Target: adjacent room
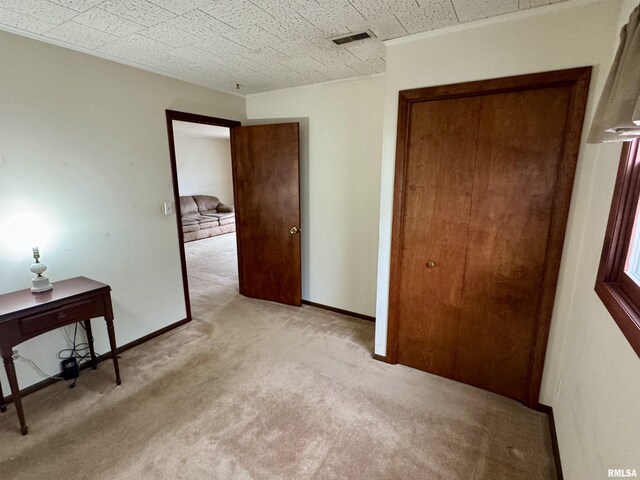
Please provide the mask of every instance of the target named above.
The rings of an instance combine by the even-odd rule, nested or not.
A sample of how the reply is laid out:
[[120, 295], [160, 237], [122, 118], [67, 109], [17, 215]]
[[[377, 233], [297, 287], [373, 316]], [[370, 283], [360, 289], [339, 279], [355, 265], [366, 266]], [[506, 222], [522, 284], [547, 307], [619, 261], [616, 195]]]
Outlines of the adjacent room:
[[178, 196], [181, 215], [179, 219], [182, 236], [181, 253], [187, 260], [187, 271], [191, 278], [191, 288], [197, 287], [213, 295], [228, 286], [235, 286], [237, 290], [237, 259], [235, 215], [233, 204], [234, 200], [231, 154], [230, 131], [228, 127], [176, 120], [171, 120], [175, 161], [173, 166], [177, 174], [177, 185], [174, 184], [174, 196]]
[[0, 357], [0, 479], [359, 479], [592, 480], [637, 477], [640, 471], [640, 244], [638, 236], [640, 193], [640, 8], [637, 0], [0, 0]]
[[[181, 205], [183, 233], [183, 240], [187, 242], [235, 232], [235, 223], [233, 213], [233, 182], [231, 166], [230, 128], [175, 121], [173, 125], [178, 183], [178, 189]], [[198, 222], [206, 219], [198, 217], [197, 212], [214, 211], [210, 214], [212, 222]], [[230, 227], [213, 229], [213, 227], [224, 227], [226, 224]], [[209, 227], [207, 223], [215, 223]]]

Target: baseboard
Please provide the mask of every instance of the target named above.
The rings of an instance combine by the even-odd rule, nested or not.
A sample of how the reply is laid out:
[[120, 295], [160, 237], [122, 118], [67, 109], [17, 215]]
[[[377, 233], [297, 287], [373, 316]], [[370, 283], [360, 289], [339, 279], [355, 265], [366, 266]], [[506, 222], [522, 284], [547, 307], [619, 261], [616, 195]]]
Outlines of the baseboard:
[[557, 480], [563, 480], [563, 474], [560, 455], [554, 416], [552, 407], [544, 404], [539, 403], [537, 410], [548, 415], [550, 430], [555, 465], [557, 474]]
[[306, 300], [302, 300], [302, 303], [306, 305], [344, 315], [368, 321], [375, 322], [375, 317], [353, 312], [338, 308], [316, 303]]
[[[183, 325], [191, 321], [191, 318], [185, 318], [142, 337], [117, 348], [117, 353], [120, 354], [130, 349], [148, 341]], [[30, 386], [20, 390], [21, 397], [23, 398], [28, 395], [55, 383], [62, 380], [55, 378], [47, 378]], [[112, 358], [111, 350], [101, 355], [97, 359], [98, 363]], [[80, 372], [91, 367], [91, 363], [88, 361], [79, 365]], [[6, 405], [13, 402], [13, 395], [11, 394], [4, 399]]]
[[[137, 346], [177, 328], [190, 322], [192, 318], [186, 318], [174, 323], [166, 326], [158, 330], [137, 339], [122, 346], [117, 348], [117, 352], [120, 354], [132, 348]], [[107, 352], [103, 357], [111, 358], [111, 352]]]
[[372, 353], [372, 358], [379, 361], [386, 363], [387, 363], [387, 361], [386, 356], [379, 355], [375, 353]]

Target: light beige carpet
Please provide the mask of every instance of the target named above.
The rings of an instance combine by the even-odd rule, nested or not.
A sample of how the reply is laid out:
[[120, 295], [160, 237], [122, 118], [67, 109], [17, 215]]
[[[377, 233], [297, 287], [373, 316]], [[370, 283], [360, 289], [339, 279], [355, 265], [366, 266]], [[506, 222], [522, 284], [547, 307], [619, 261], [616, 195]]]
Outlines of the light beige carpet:
[[30, 434], [19, 436], [14, 408], [0, 416], [0, 480], [19, 479], [103, 480], [135, 479], [549, 479], [555, 476], [546, 417], [506, 398], [408, 368], [384, 364], [370, 358], [374, 335], [373, 324], [308, 307], [295, 308], [244, 298], [237, 293], [234, 234], [186, 244], [194, 318], [192, 323], [122, 354], [122, 386], [114, 386], [111, 363], [103, 362], [97, 371], [84, 370], [74, 391], [60, 382], [25, 398]]

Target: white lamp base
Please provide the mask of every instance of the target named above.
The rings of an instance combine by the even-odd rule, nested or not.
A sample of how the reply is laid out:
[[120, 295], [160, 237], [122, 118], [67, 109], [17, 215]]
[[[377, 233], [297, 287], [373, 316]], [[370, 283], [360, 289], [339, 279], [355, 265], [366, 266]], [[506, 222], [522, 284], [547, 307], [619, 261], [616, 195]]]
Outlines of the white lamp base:
[[50, 282], [48, 277], [44, 276], [37, 276], [32, 279], [32, 284], [31, 293], [39, 293], [51, 290], [53, 287]]

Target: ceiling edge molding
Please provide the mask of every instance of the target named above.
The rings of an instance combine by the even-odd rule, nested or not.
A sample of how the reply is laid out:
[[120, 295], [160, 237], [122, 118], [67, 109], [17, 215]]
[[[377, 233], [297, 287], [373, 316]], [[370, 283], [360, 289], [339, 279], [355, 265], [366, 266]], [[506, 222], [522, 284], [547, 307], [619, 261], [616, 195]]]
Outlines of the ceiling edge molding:
[[243, 98], [247, 95], [232, 91], [213, 88], [210, 86], [195, 82], [192, 80], [188, 80], [184, 77], [171, 75], [161, 70], [151, 67], [142, 68], [141, 66], [117, 57], [111, 56], [105, 53], [68, 44], [62, 41], [52, 38], [48, 39], [45, 43], [39, 35], [5, 25], [1, 25], [0, 30], [8, 33], [13, 34], [31, 39], [45, 45], [50, 45], [85, 54], [115, 63], [123, 65], [143, 71], [152, 73], [175, 80], [181, 81], [186, 83], [217, 92], [239, 97]]
[[280, 93], [295, 90], [300, 90], [312, 88], [315, 88], [343, 83], [358, 81], [379, 77], [384, 77], [387, 72], [381, 72], [377, 73], [342, 79], [333, 80], [311, 84], [291, 87], [286, 88], [254, 93], [245, 95], [245, 98], [252, 98], [275, 93]]
[[612, 0], [569, 0], [559, 3], [517, 11], [503, 15], [477, 20], [423, 32], [415, 34], [383, 41], [382, 43], [387, 47], [391, 47], [420, 40], [481, 27], [537, 16], [544, 15], [555, 11], [559, 11], [576, 7], [599, 3], [610, 3]]

